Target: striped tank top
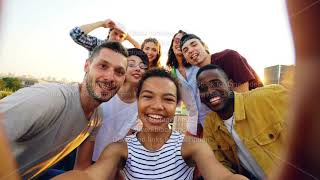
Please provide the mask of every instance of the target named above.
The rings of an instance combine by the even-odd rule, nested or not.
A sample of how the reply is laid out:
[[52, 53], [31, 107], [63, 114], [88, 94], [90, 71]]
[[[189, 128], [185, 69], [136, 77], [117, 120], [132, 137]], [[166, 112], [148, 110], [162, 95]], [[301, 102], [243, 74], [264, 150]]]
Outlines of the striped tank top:
[[128, 156], [125, 167], [122, 171], [123, 176], [128, 180], [139, 179], [149, 179], [182, 180], [192, 180], [193, 178], [194, 167], [189, 167], [185, 162], [181, 154], [181, 147], [185, 136], [173, 130], [170, 137], [167, 141], [159, 150], [155, 151], [151, 151], [146, 149], [139, 141], [136, 136], [136, 133], [132, 135], [126, 137], [126, 141], [128, 146]]

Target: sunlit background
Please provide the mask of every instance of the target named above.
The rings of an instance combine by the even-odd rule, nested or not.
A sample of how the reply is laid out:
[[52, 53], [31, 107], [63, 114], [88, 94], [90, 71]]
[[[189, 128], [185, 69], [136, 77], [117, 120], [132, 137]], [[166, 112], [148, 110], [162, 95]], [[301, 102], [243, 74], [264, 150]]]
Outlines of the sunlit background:
[[[81, 81], [83, 77], [83, 66], [88, 54], [87, 50], [73, 42], [68, 33], [73, 27], [102, 20], [109, 18], [125, 25], [130, 35], [141, 43], [145, 38], [154, 37], [161, 41], [162, 51], [161, 63], [165, 64], [167, 57], [167, 53], [173, 34], [180, 29], [198, 35], [209, 47], [211, 54], [226, 49], [234, 49], [244, 56], [252, 67], [256, 70], [262, 79], [264, 67], [280, 64], [294, 64], [294, 55], [291, 34], [289, 27], [284, 0], [211, 0], [205, 1], [183, 0], [163, 0], [159, 1], [135, 0], [120, 1], [78, 0], [56, 0], [52, 1], [46, 0], [4, 0], [2, 14], [2, 31], [0, 55], [0, 73], [12, 73], [16, 75], [31, 75], [38, 78], [43, 77], [53, 77], [57, 80]], [[106, 38], [107, 29], [99, 28], [91, 33], [102, 39]], [[126, 42], [125, 47], [132, 47], [132, 45]]]

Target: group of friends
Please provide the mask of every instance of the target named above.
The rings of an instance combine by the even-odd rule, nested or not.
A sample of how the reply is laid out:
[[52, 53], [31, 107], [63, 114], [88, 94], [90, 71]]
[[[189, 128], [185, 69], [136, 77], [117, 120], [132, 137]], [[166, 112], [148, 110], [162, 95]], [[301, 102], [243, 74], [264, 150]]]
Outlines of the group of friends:
[[[273, 169], [280, 167], [282, 159], [281, 153], [287, 141], [288, 90], [280, 85], [263, 85], [255, 71], [241, 54], [234, 50], [229, 49], [212, 54], [203, 40], [196, 35], [179, 30], [171, 40], [166, 67], [160, 66], [161, 46], [156, 38], [146, 38], [141, 45], [128, 34], [123, 25], [108, 19], [73, 28], [70, 32], [71, 38], [90, 52], [84, 66], [85, 75], [81, 84], [59, 84], [53, 83], [37, 84], [20, 90], [0, 101], [0, 112], [3, 116], [3, 127], [18, 165], [18, 172], [25, 179], [43, 177], [57, 163], [77, 148], [77, 154], [74, 170], [62, 173], [54, 178], [60, 179], [264, 179], [270, 176]], [[176, 109], [180, 102], [184, 103], [188, 111], [187, 128], [186, 135], [173, 130], [167, 125], [174, 120]], [[102, 40], [88, 34], [99, 27], [110, 29], [106, 38]], [[121, 43], [127, 40], [135, 47], [126, 49]]]

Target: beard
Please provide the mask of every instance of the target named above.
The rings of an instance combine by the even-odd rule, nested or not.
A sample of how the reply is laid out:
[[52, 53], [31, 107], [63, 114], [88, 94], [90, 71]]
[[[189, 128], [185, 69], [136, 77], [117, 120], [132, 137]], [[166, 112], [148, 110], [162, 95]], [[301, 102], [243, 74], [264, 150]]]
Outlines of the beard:
[[224, 113], [228, 110], [230, 106], [233, 106], [234, 102], [234, 93], [235, 92], [232, 91], [228, 92], [228, 94], [227, 99], [223, 107], [215, 112], [219, 113], [217, 114], [221, 113]]
[[97, 86], [101, 88], [102, 88], [101, 85], [98, 85], [94, 78], [87, 73], [85, 77], [86, 79], [86, 88], [89, 95], [95, 100], [100, 103], [106, 102], [110, 100], [116, 93], [119, 89], [121, 87], [119, 87], [114, 83], [103, 83], [107, 85], [104, 86], [107, 87], [109, 92], [107, 93], [103, 93], [97, 94], [94, 89], [95, 89], [96, 85]]

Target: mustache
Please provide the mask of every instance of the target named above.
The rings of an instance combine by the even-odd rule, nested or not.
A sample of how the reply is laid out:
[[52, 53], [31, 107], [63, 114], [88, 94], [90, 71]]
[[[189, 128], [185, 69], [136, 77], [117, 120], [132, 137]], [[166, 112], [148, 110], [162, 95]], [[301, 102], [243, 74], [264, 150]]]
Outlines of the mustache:
[[113, 90], [117, 88], [117, 84], [115, 82], [103, 81], [97, 81], [96, 84], [97, 85], [103, 89]]

